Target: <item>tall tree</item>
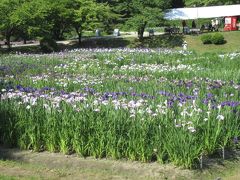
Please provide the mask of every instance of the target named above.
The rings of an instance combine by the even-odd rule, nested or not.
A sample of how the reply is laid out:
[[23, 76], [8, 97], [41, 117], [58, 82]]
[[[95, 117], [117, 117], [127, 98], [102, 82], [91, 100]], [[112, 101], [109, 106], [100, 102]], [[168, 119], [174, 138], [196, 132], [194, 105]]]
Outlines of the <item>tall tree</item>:
[[48, 2], [50, 10], [46, 18], [49, 23], [50, 24], [52, 25], [50, 30], [51, 32], [51, 36], [53, 39], [60, 40], [64, 39], [64, 32], [66, 32], [70, 29], [72, 17], [73, 17], [73, 8], [75, 7], [71, 7], [74, 5], [71, 1], [67, 0], [57, 0], [59, 1], [45, 0]]
[[202, 1], [196, 0], [185, 0], [186, 7], [187, 6], [191, 6], [189, 7], [195, 6], [199, 7], [200, 6], [207, 6], [222, 5], [238, 4], [240, 3], [240, 0], [200, 0]]
[[52, 24], [48, 22], [46, 18], [51, 11], [49, 7], [48, 1], [44, 0], [1, 0], [0, 3], [0, 32], [5, 35], [5, 36], [7, 43], [9, 49], [10, 47], [10, 40], [11, 36], [15, 35], [20, 34], [20, 36], [26, 40], [26, 39], [29, 35], [38, 36], [45, 36], [51, 33], [50, 32], [50, 31]]
[[12, 35], [13, 35], [17, 28], [16, 24], [13, 23], [11, 19], [12, 17], [12, 16], [16, 10], [21, 4], [21, 1], [15, 0], [1, 0], [0, 3], [0, 31], [5, 37], [7, 44], [7, 45], [10, 50], [10, 39]]
[[171, 3], [171, 8], [181, 8], [185, 6], [185, 0], [172, 0]]
[[118, 14], [118, 16], [115, 16], [115, 20], [114, 23], [117, 24], [124, 24], [128, 19], [129, 18], [131, 17], [132, 13], [132, 0], [111, 0], [107, 2], [109, 3], [109, 5], [111, 8], [114, 14]]
[[139, 39], [142, 40], [144, 31], [147, 26], [153, 26], [158, 25], [162, 20], [163, 22], [163, 14], [164, 10], [170, 7], [170, 1], [164, 2], [166, 1], [160, 0], [132, 0], [129, 4], [131, 12], [130, 11], [130, 16], [127, 21], [127, 24], [136, 30], [137, 30]]
[[130, 0], [96, 0], [97, 3], [104, 3], [108, 4], [111, 11], [111, 12], [109, 15], [107, 20], [103, 22], [104, 30], [109, 33], [115, 28], [123, 25], [126, 20], [126, 17], [129, 17], [128, 14], [130, 11], [129, 12], [128, 7], [129, 9], [128, 2], [132, 1]]
[[96, 27], [100, 27], [103, 26], [104, 23], [103, 22], [107, 20], [111, 15], [111, 12], [109, 6], [105, 3], [98, 3], [93, 0], [76, 0], [76, 3], [74, 9], [75, 9], [74, 12], [72, 24], [75, 29], [77, 34], [78, 34], [78, 40], [80, 45], [81, 43], [81, 39], [83, 30], [92, 30], [96, 28]]
[[48, 2], [44, 0], [26, 0], [20, 4], [18, 7], [12, 14], [10, 19], [12, 24], [16, 26], [17, 31], [16, 31], [24, 40], [31, 35], [34, 36], [45, 36], [49, 33], [51, 25], [51, 23], [50, 23], [46, 20], [47, 14], [49, 14], [50, 10]]

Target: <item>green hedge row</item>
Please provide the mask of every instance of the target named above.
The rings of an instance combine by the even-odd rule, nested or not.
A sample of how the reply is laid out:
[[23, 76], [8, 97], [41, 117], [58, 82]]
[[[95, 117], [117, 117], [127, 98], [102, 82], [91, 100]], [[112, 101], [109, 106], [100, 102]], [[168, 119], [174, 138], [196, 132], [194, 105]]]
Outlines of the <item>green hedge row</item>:
[[201, 40], [203, 44], [222, 44], [226, 43], [226, 42], [223, 35], [219, 33], [216, 33], [212, 34], [205, 34], [201, 36]]

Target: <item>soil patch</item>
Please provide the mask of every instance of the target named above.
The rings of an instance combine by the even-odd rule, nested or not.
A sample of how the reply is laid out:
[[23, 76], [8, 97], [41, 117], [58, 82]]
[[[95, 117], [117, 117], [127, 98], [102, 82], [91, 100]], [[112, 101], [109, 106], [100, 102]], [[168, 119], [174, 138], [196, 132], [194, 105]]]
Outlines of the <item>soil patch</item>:
[[[77, 155], [64, 155], [59, 153], [41, 152], [40, 153], [29, 151], [22, 151], [18, 149], [6, 148], [0, 146], [0, 175], [28, 179], [209, 179], [206, 177], [210, 177], [214, 179], [225, 176], [225, 174], [213, 173], [216, 170], [213, 168], [205, 170], [203, 172], [192, 170], [181, 169], [170, 164], [162, 165], [158, 163], [144, 163], [121, 160], [101, 159], [99, 160], [91, 157], [85, 158], [78, 157]], [[230, 173], [229, 177], [231, 180], [237, 177], [240, 177], [240, 173], [233, 172], [235, 173]], [[221, 169], [221, 172], [226, 170], [226, 166], [217, 164], [216, 168]], [[234, 162], [234, 167], [240, 167], [239, 160], [238, 163]]]

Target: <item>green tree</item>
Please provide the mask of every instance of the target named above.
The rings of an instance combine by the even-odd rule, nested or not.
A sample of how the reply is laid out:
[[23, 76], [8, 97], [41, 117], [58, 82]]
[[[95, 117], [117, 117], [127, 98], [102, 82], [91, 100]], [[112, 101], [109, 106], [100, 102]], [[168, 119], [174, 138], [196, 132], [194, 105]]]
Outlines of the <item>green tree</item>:
[[172, 0], [171, 3], [171, 7], [174, 8], [181, 8], [185, 6], [185, 0]]
[[132, 13], [132, 0], [109, 0], [108, 3], [113, 13], [112, 16], [112, 22], [114, 26], [120, 26], [124, 25], [125, 22], [131, 17]]
[[0, 3], [0, 10], [1, 8], [0, 15], [0, 31], [5, 37], [7, 44], [7, 45], [10, 50], [10, 39], [11, 37], [17, 29], [16, 23], [15, 25], [11, 20], [12, 16], [16, 10], [21, 4], [21, 1], [15, 0], [1, 0]]
[[39, 36], [45, 36], [49, 33], [51, 25], [52, 24], [48, 22], [46, 18], [50, 11], [49, 5], [47, 1], [45, 0], [1, 0], [0, 3], [0, 29], [1, 33], [5, 36], [7, 43], [9, 49], [10, 47], [10, 40], [11, 36], [20, 34], [21, 38], [22, 37], [25, 41], [27, 37], [32, 36], [34, 37]]
[[74, 13], [72, 7], [72, 1], [66, 0], [60, 0], [56, 1], [48, 0], [29, 0], [23, 4], [16, 14], [15, 20], [21, 29], [25, 31], [29, 34], [35, 37], [38, 36], [51, 38], [56, 40], [60, 40], [64, 39], [64, 32], [70, 31], [71, 27], [72, 17]]
[[222, 5], [238, 4], [240, 3], [240, 0], [201, 0], [203, 1], [195, 0], [185, 0], [185, 2], [186, 6], [191, 7], [196, 6], [198, 7], [203, 6], [207, 6]]
[[109, 19], [111, 15], [111, 12], [109, 6], [105, 3], [97, 3], [96, 1], [92, 0], [76, 0], [76, 3], [74, 7], [74, 15], [71, 17], [73, 17], [72, 24], [75, 29], [77, 34], [78, 34], [78, 40], [80, 45], [81, 43], [81, 39], [83, 30], [92, 30], [96, 28], [97, 27], [103, 27], [105, 21]]
[[128, 25], [136, 30], [137, 30], [139, 39], [142, 40], [144, 31], [147, 26], [155, 26], [160, 24], [163, 20], [163, 15], [164, 10], [170, 7], [170, 1], [164, 2], [166, 1], [160, 0], [132, 0], [129, 4], [131, 12], [130, 11], [130, 16], [127, 21], [127, 25]]
[[43, 0], [24, 0], [12, 14], [10, 19], [11, 23], [15, 25], [17, 30], [15, 33], [16, 36], [17, 32], [24, 40], [25, 41], [30, 36], [34, 37], [38, 36], [42, 36], [48, 34], [50, 29], [51, 25], [46, 19], [47, 15], [50, 11], [49, 5], [47, 1]]
[[50, 10], [46, 18], [49, 23], [50, 25], [51, 23], [50, 33], [51, 31], [51, 38], [55, 39], [56, 40], [60, 40], [64, 39], [64, 33], [70, 30], [71, 28], [71, 26], [72, 18], [74, 14], [73, 10], [74, 6], [74, 2], [73, 4], [72, 1], [66, 0], [59, 0], [57, 1], [47, 0], [49, 5]]

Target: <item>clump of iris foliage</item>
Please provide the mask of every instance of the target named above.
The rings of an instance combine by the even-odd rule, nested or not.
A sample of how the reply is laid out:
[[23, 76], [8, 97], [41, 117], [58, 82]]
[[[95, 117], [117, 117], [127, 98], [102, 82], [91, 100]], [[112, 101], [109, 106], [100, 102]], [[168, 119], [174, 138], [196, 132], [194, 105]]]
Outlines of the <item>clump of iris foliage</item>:
[[76, 153], [82, 156], [93, 156], [97, 158], [107, 157], [117, 159], [124, 158], [146, 162], [157, 161], [162, 163], [171, 162], [179, 166], [190, 168], [198, 166], [201, 155], [211, 155], [222, 148], [237, 148], [240, 133], [240, 54], [235, 53], [222, 55], [213, 54], [203, 55], [198, 55], [188, 52], [171, 51], [162, 49], [83, 49], [45, 55], [34, 55], [28, 54], [4, 55], [0, 57], [1, 92], [0, 109], [1, 124], [0, 129], [0, 139], [2, 143], [36, 151], [46, 150], [51, 152]]

